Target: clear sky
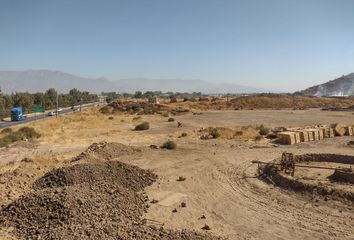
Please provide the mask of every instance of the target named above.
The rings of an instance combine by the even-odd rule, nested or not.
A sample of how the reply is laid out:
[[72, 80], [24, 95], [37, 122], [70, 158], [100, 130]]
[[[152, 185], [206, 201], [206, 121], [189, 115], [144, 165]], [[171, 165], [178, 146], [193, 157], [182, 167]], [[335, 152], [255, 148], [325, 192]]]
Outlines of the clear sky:
[[58, 70], [86, 77], [106, 77], [110, 79], [132, 78], [137, 77], [199, 79], [215, 82], [227, 82], [275, 90], [290, 91], [297, 90], [330, 80], [343, 74], [354, 72], [354, 1], [348, 0], [158, 0], [0, 0], [0, 70], [14, 70], [41, 69]]

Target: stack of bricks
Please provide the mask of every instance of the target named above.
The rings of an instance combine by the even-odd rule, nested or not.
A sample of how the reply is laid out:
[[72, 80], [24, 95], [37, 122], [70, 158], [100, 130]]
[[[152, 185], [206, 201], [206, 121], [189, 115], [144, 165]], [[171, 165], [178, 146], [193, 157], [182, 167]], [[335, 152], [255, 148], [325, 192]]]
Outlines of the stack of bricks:
[[345, 131], [345, 135], [352, 136], [353, 136], [354, 133], [352, 132], [354, 131], [353, 126], [346, 126], [345, 129], [346, 133]]
[[[287, 128], [286, 131], [278, 133], [277, 137], [278, 137], [280, 143], [289, 145], [296, 144], [301, 142], [305, 142], [321, 140], [325, 138], [333, 138], [335, 135], [335, 130], [333, 127], [323, 126], [315, 126], [317, 127], [297, 128]], [[354, 136], [354, 126], [344, 126], [345, 131], [345, 135], [350, 136]]]

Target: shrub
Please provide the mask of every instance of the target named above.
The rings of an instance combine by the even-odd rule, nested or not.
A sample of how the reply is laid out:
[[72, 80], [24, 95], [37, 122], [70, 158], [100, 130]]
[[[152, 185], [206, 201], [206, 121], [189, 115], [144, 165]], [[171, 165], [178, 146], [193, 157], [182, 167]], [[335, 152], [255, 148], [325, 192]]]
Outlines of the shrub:
[[12, 132], [12, 129], [10, 128], [3, 128], [5, 129], [1, 130], [1, 133], [6, 134], [8, 134]]
[[34, 128], [28, 127], [23, 127], [18, 130], [19, 131], [13, 132], [12, 131], [9, 133], [4, 137], [0, 139], [0, 147], [5, 147], [14, 142], [19, 141], [25, 139], [31, 139], [40, 137], [40, 133], [36, 132]]
[[258, 142], [259, 141], [263, 139], [263, 136], [259, 135], [257, 136], [256, 136], [254, 140]]
[[214, 139], [217, 138], [219, 138], [221, 134], [218, 132], [217, 128], [216, 128], [212, 129], [212, 130], [210, 134]]
[[243, 135], [243, 131], [236, 131], [235, 134], [235, 136], [242, 136]]
[[262, 124], [259, 128], [259, 134], [263, 136], [270, 134], [269, 133], [269, 128], [267, 128]]
[[138, 124], [135, 128], [135, 130], [140, 131], [144, 130], [148, 130], [150, 127], [148, 122], [144, 122], [140, 124]]
[[168, 122], [172, 122], [176, 120], [174, 118], [170, 118], [169, 117]]
[[40, 136], [40, 135], [34, 128], [30, 127], [24, 127], [20, 128], [17, 132], [23, 135], [23, 137], [30, 139], [35, 138], [39, 138]]
[[115, 118], [112, 116], [111, 116], [107, 119], [112, 120]]
[[183, 132], [180, 137], [187, 137], [187, 133]]
[[277, 127], [272, 130], [274, 134], [275, 133], [276, 134], [280, 132], [285, 131], [286, 128], [284, 127]]
[[112, 107], [108, 106], [105, 106], [103, 107], [99, 110], [102, 114], [108, 114], [112, 113]]
[[162, 148], [168, 149], [170, 150], [175, 149], [177, 148], [177, 144], [174, 142], [170, 140], [166, 141], [161, 147]]

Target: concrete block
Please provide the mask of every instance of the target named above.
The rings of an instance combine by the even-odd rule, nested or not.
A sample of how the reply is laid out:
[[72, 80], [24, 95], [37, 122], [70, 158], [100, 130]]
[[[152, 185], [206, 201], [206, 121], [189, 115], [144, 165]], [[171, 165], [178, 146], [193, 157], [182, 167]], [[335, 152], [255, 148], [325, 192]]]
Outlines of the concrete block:
[[300, 137], [300, 141], [303, 142], [308, 142], [309, 140], [309, 133], [307, 131], [303, 130], [298, 130], [300, 131], [296, 131], [299, 133]]
[[345, 129], [345, 135], [349, 136], [353, 136], [353, 127], [351, 126], [346, 126]]
[[296, 139], [295, 134], [294, 132], [281, 132], [277, 134], [279, 141], [283, 144], [291, 145], [296, 143]]
[[298, 132], [294, 132], [295, 138], [295, 144], [300, 143], [301, 142], [300, 133]]

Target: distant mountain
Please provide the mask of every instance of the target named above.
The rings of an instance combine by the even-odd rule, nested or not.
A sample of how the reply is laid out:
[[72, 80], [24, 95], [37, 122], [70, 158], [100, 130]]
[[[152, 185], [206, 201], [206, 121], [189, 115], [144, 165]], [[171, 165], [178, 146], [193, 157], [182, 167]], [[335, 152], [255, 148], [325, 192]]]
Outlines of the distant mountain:
[[304, 95], [317, 96], [353, 96], [354, 94], [354, 73], [352, 73], [338, 78], [323, 84], [317, 85], [309, 88], [302, 91], [300, 92]]
[[96, 92], [108, 91], [115, 88], [115, 85], [110, 81], [106, 79], [102, 78], [95, 79], [78, 77], [73, 75], [58, 71], [40, 70], [29, 70], [25, 71], [0, 71], [0, 88], [3, 92], [7, 93], [16, 92], [23, 92], [27, 91], [32, 93], [35, 92], [43, 92], [50, 88], [54, 88], [60, 92], [68, 92], [71, 88], [76, 88], [83, 91]]
[[251, 93], [264, 92], [264, 90], [256, 88], [226, 83], [212, 83], [200, 80], [165, 79], [149, 79], [143, 78], [125, 79], [112, 81], [104, 78], [85, 78], [58, 71], [40, 70], [28, 70], [24, 71], [0, 71], [0, 88], [4, 93], [19, 92], [43, 92], [50, 88], [54, 88], [60, 92], [68, 92], [71, 88], [76, 88], [82, 91], [87, 91], [95, 93], [107, 92], [111, 91], [132, 93], [136, 91], [146, 92], [144, 91], [181, 92], [223, 93]]

